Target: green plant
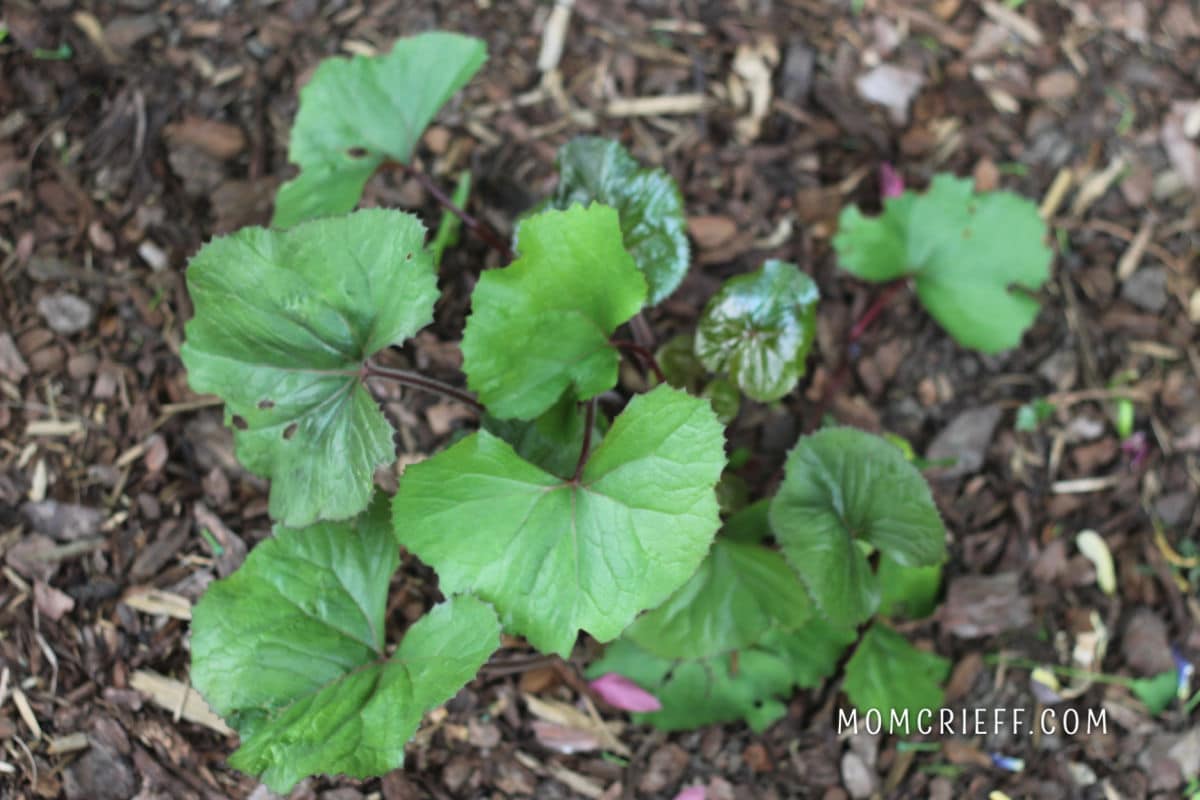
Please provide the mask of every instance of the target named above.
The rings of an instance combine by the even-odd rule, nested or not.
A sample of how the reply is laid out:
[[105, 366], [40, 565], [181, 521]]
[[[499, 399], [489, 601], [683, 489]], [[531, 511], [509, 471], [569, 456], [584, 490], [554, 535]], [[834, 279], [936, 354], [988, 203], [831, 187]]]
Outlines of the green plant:
[[[415, 144], [440, 105], [482, 65], [482, 43], [436, 32], [399, 41], [388, 56], [326, 61], [303, 92], [289, 152], [301, 175], [279, 190], [273, 229], [249, 228], [208, 243], [193, 259], [186, 275], [195, 310], [182, 352], [192, 388], [220, 396], [241, 463], [271, 481], [269, 511], [279, 526], [234, 575], [213, 584], [194, 610], [192, 649], [194, 684], [243, 739], [231, 762], [281, 791], [316, 771], [371, 776], [398, 766], [422, 715], [471, 680], [508, 631], [548, 653], [569, 654], [581, 631], [611, 645], [589, 674], [619, 673], [658, 695], [662, 708], [639, 716], [668, 729], [742, 717], [758, 729], [778, 718], [793, 688], [817, 686], [845, 663], [845, 691], [861, 708], [914, 709], [938, 705], [947, 663], [908, 644], [888, 620], [928, 615], [936, 602], [945, 547], [941, 520], [916, 465], [895, 445], [860, 431], [834, 427], [803, 437], [789, 455], [777, 496], [748, 504], [749, 489], [737, 471], [752, 454], [740, 450], [729, 464], [722, 423], [737, 416], [742, 397], [774, 402], [796, 387], [812, 345], [818, 296], [814, 283], [793, 264], [770, 260], [757, 273], [731, 278], [706, 307], [695, 336], [675, 338], [654, 356], [649, 343], [613, 338], [623, 326], [647, 328], [642, 312], [674, 291], [689, 266], [681, 196], [666, 172], [642, 168], [617, 143], [583, 138], [562, 148], [557, 192], [521, 222], [513, 249], [465, 211], [467, 178], [449, 199], [411, 162]], [[462, 341], [467, 390], [381, 363], [379, 353], [408, 340], [432, 321], [441, 253], [455, 241], [457, 221], [507, 256], [509, 265], [480, 274]], [[374, 487], [375, 473], [396, 461], [393, 430], [370, 390], [378, 379], [444, 395], [479, 412], [480, 428], [404, 471], [390, 500]], [[395, 166], [425, 182], [449, 211], [431, 244], [418, 218], [392, 209], [353, 210], [370, 175]], [[410, 626], [398, 644], [387, 643], [389, 585], [398, 569], [400, 546], [434, 569], [446, 599]], [[622, 356], [635, 359], [653, 388], [628, 400], [616, 394]], [[908, 670], [921, 672], [898, 691], [889, 681]]]
[[1048, 280], [1052, 253], [1044, 242], [1048, 233], [1034, 203], [1004, 190], [977, 194], [971, 180], [938, 174], [925, 194], [908, 191], [885, 200], [882, 216], [865, 218], [855, 206], [843, 210], [834, 244], [841, 267], [871, 282], [912, 280], [921, 303], [959, 343], [991, 354], [1016, 346], [1038, 313], [1039, 305], [1033, 294]]

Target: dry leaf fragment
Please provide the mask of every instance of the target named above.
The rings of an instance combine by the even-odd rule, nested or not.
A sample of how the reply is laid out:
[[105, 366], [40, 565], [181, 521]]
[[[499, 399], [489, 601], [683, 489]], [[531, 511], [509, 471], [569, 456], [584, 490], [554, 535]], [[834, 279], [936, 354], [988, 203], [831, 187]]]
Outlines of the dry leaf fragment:
[[1076, 545], [1080, 552], [1092, 562], [1095, 567], [1097, 579], [1097, 583], [1105, 594], [1112, 595], [1116, 592], [1116, 578], [1112, 555], [1106, 543], [1095, 531], [1086, 530], [1079, 533], [1076, 538]]

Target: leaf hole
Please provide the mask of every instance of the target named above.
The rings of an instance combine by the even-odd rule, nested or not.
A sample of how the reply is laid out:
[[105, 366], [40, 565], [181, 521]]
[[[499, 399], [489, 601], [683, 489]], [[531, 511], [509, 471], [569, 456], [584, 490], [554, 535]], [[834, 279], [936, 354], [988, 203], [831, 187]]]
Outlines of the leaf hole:
[[284, 440], [291, 440], [295, 435], [298, 429], [298, 423], [294, 422], [285, 428], [282, 435]]
[[368, 154], [368, 152], [366, 148], [356, 146], [348, 149], [346, 153], [350, 158], [357, 159], [365, 158]]
[[408, 252], [405, 258], [406, 261], [411, 261], [413, 258], [414, 254], [412, 252]]
[[973, 234], [972, 230], [969, 228], [965, 228], [963, 231], [963, 240], [969, 240], [972, 238]]
[[257, 407], [261, 410], [269, 410], [274, 408], [275, 404], [273, 401], [268, 398], [264, 398], [258, 402]]
[[249, 427], [245, 418], [239, 415], [233, 415], [232, 419], [232, 423], [235, 428], [239, 430], [245, 430]]

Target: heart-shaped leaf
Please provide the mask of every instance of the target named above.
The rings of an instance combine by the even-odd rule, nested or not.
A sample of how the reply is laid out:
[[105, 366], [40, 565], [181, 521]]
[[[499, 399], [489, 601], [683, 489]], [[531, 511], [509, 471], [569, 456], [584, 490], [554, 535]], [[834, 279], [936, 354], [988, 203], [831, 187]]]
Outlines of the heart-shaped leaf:
[[812, 615], [812, 604], [803, 585], [779, 553], [761, 545], [719, 537], [693, 577], [664, 603], [638, 618], [623, 635], [639, 646], [659, 657], [697, 659], [742, 649], [758, 641], [770, 630], [777, 627], [787, 630], [799, 629]]
[[[564, 394], [552, 407], [534, 420], [505, 420], [485, 415], [481, 427], [507, 442], [521, 458], [563, 479], [571, 478], [575, 469], [586, 423], [586, 413], [570, 394]], [[603, 415], [597, 415], [593, 430], [592, 446], [598, 445], [603, 437]]]
[[364, 777], [386, 773], [404, 762], [404, 745], [416, 730], [424, 713], [451, 698], [474, 675], [499, 644], [499, 623], [492, 609], [473, 597], [450, 598], [413, 625], [390, 657], [384, 645], [389, 582], [398, 565], [398, 550], [388, 523], [386, 501], [381, 495], [363, 515], [352, 521], [322, 524], [299, 530], [281, 529], [252, 552], [240, 569], [227, 579], [214, 582], [192, 612], [192, 681], [209, 703], [241, 735], [242, 745], [229, 761], [234, 767], [259, 777], [276, 792], [286, 794], [299, 779], [319, 772]]
[[901, 451], [883, 439], [851, 428], [829, 428], [800, 440], [787, 458], [785, 478], [770, 508], [770, 524], [788, 560], [807, 585], [818, 607], [837, 625], [851, 627], [868, 618], [880, 606], [879, 582], [869, 564], [863, 547], [874, 547], [903, 566], [932, 566], [945, 558], [944, 528], [929, 489], [921, 474], [905, 459]]
[[300, 106], [291, 133], [288, 160], [300, 168], [300, 175], [279, 188], [272, 225], [286, 228], [307, 219], [344, 213], [356, 207], [366, 182], [385, 159], [407, 164], [415, 146], [440, 107], [470, 80], [486, 60], [485, 42], [461, 35], [436, 31], [398, 40], [389, 54], [375, 57], [332, 58], [322, 61], [300, 95]]
[[1037, 315], [1040, 305], [1031, 295], [1047, 281], [1053, 254], [1044, 242], [1048, 232], [1035, 204], [1013, 193], [1001, 191], [975, 194], [972, 180], [939, 174], [923, 196], [910, 191], [886, 201], [883, 215], [866, 219], [855, 206], [843, 210], [834, 244], [841, 267], [868, 281], [887, 281], [911, 276], [922, 304], [959, 343], [991, 354], [1016, 346]]
[[595, 203], [586, 209], [577, 205], [563, 211], [548, 211], [525, 220], [521, 226], [520, 257], [507, 268], [483, 272], [471, 298], [473, 309], [463, 334], [462, 349], [468, 382], [494, 417], [532, 419], [550, 408], [570, 386], [578, 399], [588, 399], [615, 386], [620, 357], [607, 338], [642, 307], [647, 285], [623, 246], [616, 210]]
[[935, 654], [916, 649], [901, 634], [877, 622], [866, 632], [846, 666], [843, 687], [848, 697], [861, 712], [877, 709], [886, 725], [893, 719], [903, 720], [907, 711], [908, 728], [896, 729], [897, 733], [908, 733], [916, 727], [918, 713], [926, 708], [935, 712], [941, 706], [944, 696], [941, 686], [949, 674], [950, 661]]
[[819, 294], [815, 283], [793, 264], [769, 259], [758, 271], [729, 279], [707, 305], [698, 324], [695, 340], [695, 352], [705, 367], [714, 372], [726, 372], [748, 397], [763, 402], [774, 401], [790, 392], [806, 369], [805, 361], [814, 341], [816, 310]]
[[196, 316], [187, 324], [182, 356], [193, 390], [218, 394], [225, 402], [227, 422], [233, 423], [238, 459], [252, 472], [272, 479], [269, 513], [293, 528], [321, 519], [343, 519], [360, 512], [370, 501], [374, 468], [394, 460], [393, 430], [360, 378], [366, 357], [392, 344], [402, 342], [429, 322], [438, 293], [431, 259], [423, 246], [425, 229], [414, 216], [394, 211], [366, 210], [341, 218], [312, 221], [283, 232], [250, 227], [208, 243], [191, 261], [186, 277]]
[[568, 655], [581, 628], [602, 642], [615, 638], [641, 610], [660, 604], [692, 575], [706, 553], [719, 524], [714, 487], [724, 466], [723, 431], [706, 402], [663, 385], [633, 399], [589, 458], [579, 481], [565, 480], [523, 460], [503, 441], [483, 430], [404, 472], [393, 504], [396, 533], [400, 543], [437, 571], [443, 592], [472, 593], [496, 605], [508, 630], [524, 635], [538, 650]]
[[795, 632], [776, 630], [767, 634], [761, 642], [745, 650], [705, 659], [677, 661], [656, 656], [624, 636], [607, 647], [602, 658], [588, 668], [589, 677], [611, 672], [625, 676], [659, 699], [663, 707], [659, 712], [633, 714], [635, 720], [666, 730], [692, 729], [703, 725], [743, 720], [755, 731], [761, 731], [786, 714], [786, 701], [794, 687], [815, 687], [833, 672], [843, 651], [855, 639], [855, 631], [838, 629], [816, 617]]
[[560, 149], [558, 156], [560, 180], [552, 200], [554, 207], [565, 209], [576, 203], [588, 204], [595, 202], [613, 207], [618, 211], [624, 244], [644, 276], [649, 288], [647, 304], [657, 305], [677, 288], [689, 268], [690, 256], [682, 196], [674, 180], [665, 170], [644, 168], [617, 142], [596, 137], [582, 137], [570, 141]]

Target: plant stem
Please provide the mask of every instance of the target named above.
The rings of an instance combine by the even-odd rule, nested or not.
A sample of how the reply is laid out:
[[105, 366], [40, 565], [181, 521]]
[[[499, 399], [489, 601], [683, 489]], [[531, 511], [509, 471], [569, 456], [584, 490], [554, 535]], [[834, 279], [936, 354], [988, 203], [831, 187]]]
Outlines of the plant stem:
[[906, 279], [902, 278], [894, 281], [886, 286], [851, 329], [847, 338], [848, 344], [853, 343], [861, 338], [899, 291], [906, 283]]
[[890, 283], [876, 297], [864, 313], [855, 323], [847, 335], [845, 349], [840, 366], [827, 382], [813, 419], [805, 432], [812, 432], [819, 427], [835, 395], [847, 381], [850, 374], [851, 348], [867, 331], [906, 283], [906, 278], [901, 278]]
[[585, 418], [585, 428], [580, 453], [571, 483], [579, 483], [583, 470], [589, 455], [593, 430], [595, 421], [597, 398], [592, 398], [587, 404]]
[[510, 261], [515, 259], [515, 253], [491, 227], [456, 205], [428, 174], [412, 166], [390, 161], [385, 162], [385, 166], [398, 169], [415, 178], [421, 185], [438, 203], [442, 207], [455, 215], [462, 221], [463, 225], [487, 244], [502, 254]]
[[447, 384], [412, 371], [384, 367], [368, 360], [364, 365], [362, 373], [364, 378], [375, 377], [384, 378], [408, 386], [444, 396], [463, 403], [473, 408], [478, 412], [483, 413], [486, 409], [470, 393]]
[[627, 351], [637, 356], [643, 363], [643, 365], [649, 367], [655, 374], [660, 383], [666, 383], [665, 375], [652, 352], [638, 343], [625, 340], [612, 340], [611, 344], [620, 350]]

